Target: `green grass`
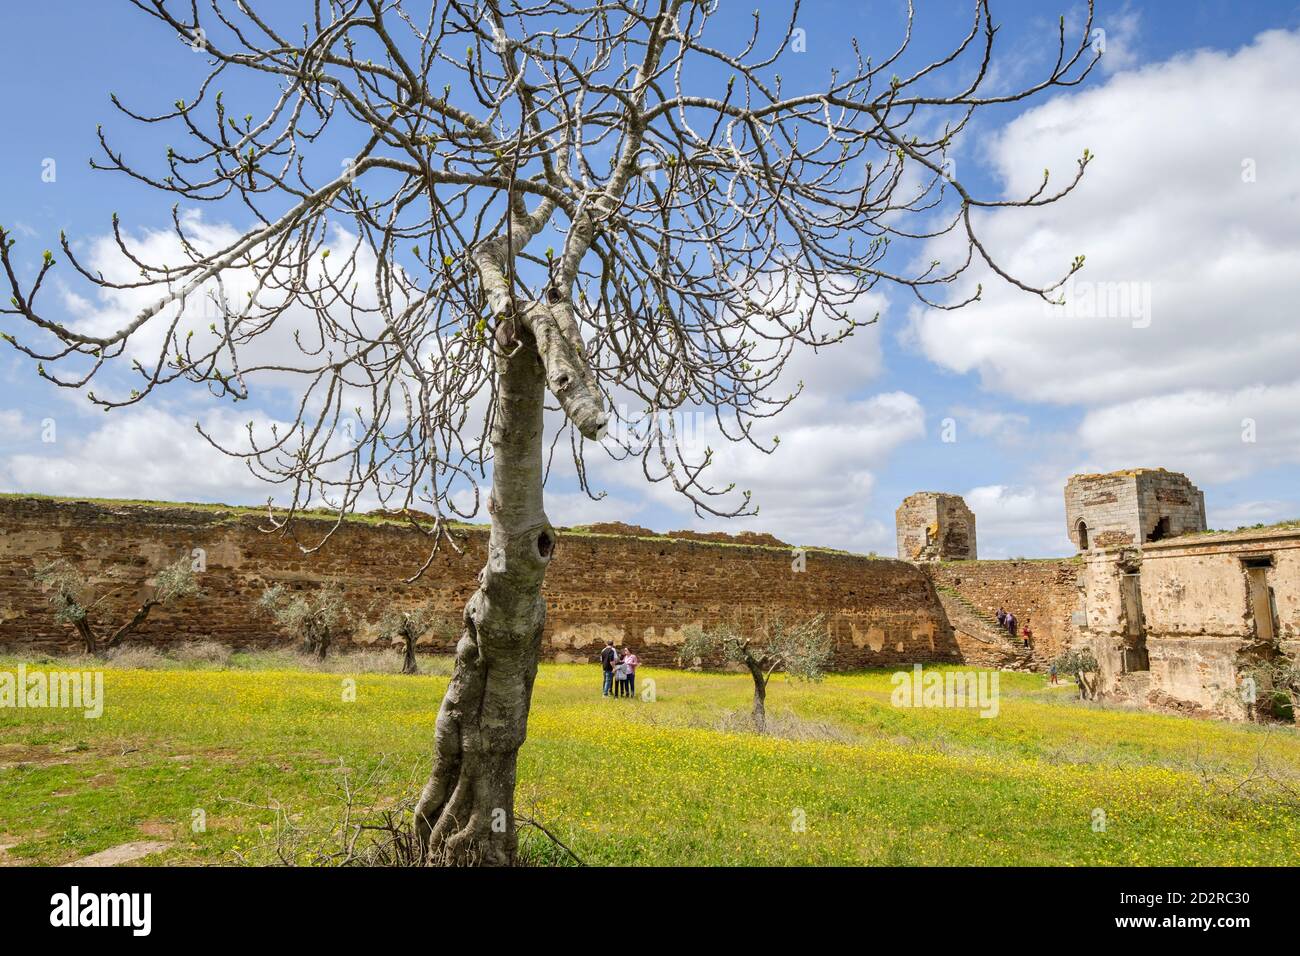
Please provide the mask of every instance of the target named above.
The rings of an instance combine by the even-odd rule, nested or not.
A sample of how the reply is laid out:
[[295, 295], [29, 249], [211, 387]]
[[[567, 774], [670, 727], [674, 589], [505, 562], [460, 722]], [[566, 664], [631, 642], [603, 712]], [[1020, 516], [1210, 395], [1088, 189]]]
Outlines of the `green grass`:
[[1243, 525], [1233, 529], [1207, 529], [1203, 531], [1193, 533], [1206, 535], [1225, 534], [1232, 534], [1250, 531], [1271, 531], [1300, 530], [1300, 519], [1288, 519], [1271, 523], [1258, 523], [1251, 525]]
[[[109, 508], [132, 508], [171, 509], [219, 514], [236, 520], [246, 516], [264, 518], [268, 512], [265, 505], [252, 506], [205, 502], [179, 502], [143, 499], [58, 496], [24, 492], [0, 492], [0, 500], [31, 499], [63, 503], [83, 502]], [[368, 524], [387, 524], [408, 527], [410, 523], [402, 516], [379, 513], [348, 513], [344, 521]], [[337, 511], [319, 507], [298, 510], [295, 517], [301, 520], [335, 522], [338, 518]], [[466, 531], [488, 531], [489, 525], [449, 520], [445, 523], [449, 528]], [[286, 513], [283, 508], [275, 508], [276, 518], [283, 518]]]
[[[266, 506], [233, 505], [221, 503], [175, 502], [157, 500], [91, 497], [72, 497], [22, 492], [0, 492], [0, 500], [31, 499], [63, 503], [84, 502], [108, 508], [124, 508], [173, 509], [218, 514], [232, 521], [249, 516], [265, 518]], [[706, 546], [758, 549], [788, 553], [791, 546], [780, 546], [740, 541], [725, 541], [678, 538], [667, 535], [619, 535], [592, 531], [586, 526], [574, 526], [557, 529], [565, 534], [588, 538], [619, 539], [631, 538], [637, 540], [664, 543], [687, 543]], [[343, 520], [348, 523], [409, 527], [409, 522], [401, 516], [378, 513], [348, 513]], [[323, 508], [299, 509], [296, 515], [299, 520], [334, 522], [338, 520], [338, 512]], [[447, 527], [456, 531], [488, 533], [490, 524], [447, 520]], [[802, 549], [810, 553], [878, 558], [877, 554], [863, 555], [827, 547], [808, 545]], [[284, 518], [285, 511], [277, 507], [276, 518]], [[427, 524], [428, 515], [420, 518]]]
[[[888, 672], [833, 676], [817, 686], [774, 679], [768, 703], [778, 735], [760, 737], [744, 730], [749, 678], [642, 669], [658, 686], [656, 702], [600, 699], [595, 666], [543, 665], [537, 683], [528, 741], [520, 755], [518, 806], [558, 834], [585, 862], [603, 864], [1300, 864], [1300, 809], [1293, 796], [1300, 773], [1300, 740], [1295, 729], [1223, 724], [1077, 703], [1070, 688], [1048, 689], [1039, 675], [1001, 674], [1000, 714], [984, 720], [973, 710], [895, 708]], [[62, 863], [122, 843], [150, 838], [175, 842], [155, 863], [270, 862], [275, 821], [289, 820], [311, 840], [325, 839], [340, 815], [344, 779], [371, 806], [394, 806], [423, 782], [444, 675], [356, 674], [356, 702], [343, 701], [344, 674], [285, 669], [282, 657], [236, 657], [228, 669], [197, 665], [143, 670], [105, 669], [106, 712], [96, 721], [62, 709], [0, 709], [0, 843], [3, 862]], [[1230, 790], [1262, 765], [1276, 781]], [[195, 809], [206, 813], [206, 832], [191, 829]], [[1107, 815], [1103, 833], [1092, 827], [1096, 809]]]

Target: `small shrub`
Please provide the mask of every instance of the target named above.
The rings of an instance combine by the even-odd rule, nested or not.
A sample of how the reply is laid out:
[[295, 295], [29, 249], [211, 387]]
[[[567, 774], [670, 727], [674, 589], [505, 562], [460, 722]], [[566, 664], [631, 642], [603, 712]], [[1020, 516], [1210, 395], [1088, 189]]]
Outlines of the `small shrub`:
[[168, 668], [173, 662], [154, 647], [138, 645], [121, 645], [107, 651], [104, 658], [111, 667], [123, 669], [139, 669], [148, 670]]
[[227, 646], [218, 642], [209, 640], [184, 642], [171, 649], [169, 655], [179, 661], [191, 663], [203, 663], [212, 664], [222, 668], [229, 667], [234, 652]]

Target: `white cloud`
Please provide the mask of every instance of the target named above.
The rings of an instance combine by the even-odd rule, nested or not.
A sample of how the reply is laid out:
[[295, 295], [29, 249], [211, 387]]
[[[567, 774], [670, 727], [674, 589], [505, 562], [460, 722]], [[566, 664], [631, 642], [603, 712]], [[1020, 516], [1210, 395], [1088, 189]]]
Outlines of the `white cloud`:
[[1300, 512], [1300, 501], [1271, 499], [1243, 501], [1222, 507], [1207, 506], [1207, 527], [1218, 530], [1230, 530], [1260, 524], [1270, 524], [1284, 520], [1293, 520]]
[[992, 485], [971, 488], [963, 497], [976, 517], [977, 549], [980, 557], [985, 559], [1070, 553], [1072, 549], [1065, 530], [1063, 495], [1064, 478], [1057, 482], [1048, 481], [1041, 484], [1028, 486]]
[[[1084, 406], [1070, 471], [1159, 465], [1186, 472], [1198, 483], [1231, 481], [1300, 460], [1300, 431], [1294, 411], [1300, 396], [1300, 325], [1293, 320], [1300, 293], [1300, 165], [1300, 90], [1292, 76], [1300, 55], [1300, 33], [1274, 31], [1235, 52], [1200, 51], [1113, 76], [1088, 92], [1058, 96], [1015, 119], [992, 141], [987, 155], [1012, 196], [1032, 191], [1046, 166], [1060, 179], [1085, 146], [1097, 155], [1077, 192], [1060, 203], [1035, 210], [1009, 209], [976, 217], [982, 238], [1012, 273], [1036, 285], [1060, 273], [1075, 254], [1087, 254], [1086, 266], [1069, 288], [1067, 307], [1055, 309], [985, 273], [968, 276], [964, 292], [983, 282], [984, 301], [959, 312], [913, 309], [908, 340], [943, 368], [978, 373], [985, 390], [1032, 402]], [[1137, 15], [1127, 11], [1119, 33], [1124, 42], [1138, 27]], [[968, 423], [972, 431], [997, 430], [1003, 423], [990, 419]], [[923, 253], [927, 260], [953, 248], [947, 239]], [[1255, 442], [1242, 442], [1245, 419], [1255, 422]], [[1115, 52], [1114, 29], [1108, 33], [1107, 57]]]
[[[766, 446], [778, 435], [781, 440], [771, 455], [723, 436], [710, 410], [688, 410], [672, 415], [672, 423], [687, 460], [699, 463], [706, 449], [712, 449], [712, 462], [705, 473], [706, 484], [719, 490], [734, 482], [735, 490], [723, 501], [711, 502], [720, 508], [738, 506], [741, 492], [749, 490], [761, 513], [755, 518], [731, 519], [695, 516], [688, 499], [675, 491], [669, 481], [648, 482], [638, 459], [619, 463], [590, 448], [586, 455], [587, 474], [594, 491], [610, 490], [610, 497], [598, 503], [561, 496], [547, 487], [547, 509], [552, 521], [560, 523], [619, 520], [646, 524], [660, 531], [681, 529], [770, 532], [792, 543], [824, 545], [860, 551], [892, 549], [893, 529], [867, 516], [877, 474], [895, 447], [925, 434], [924, 411], [915, 396], [899, 391], [862, 397], [883, 365], [879, 326], [871, 324], [845, 340], [819, 349], [796, 344], [768, 395], [785, 397], [802, 382], [806, 389], [776, 418], [755, 422], [755, 439]], [[856, 298], [845, 310], [856, 320], [865, 321], [886, 311], [887, 301], [873, 292]], [[557, 450], [551, 473], [560, 479], [573, 479], [573, 469], [565, 446]], [[835, 325], [818, 312], [814, 327], [816, 334], [834, 333]], [[663, 415], [658, 426], [667, 431], [667, 415]], [[651, 473], [661, 473], [656, 455]], [[644, 434], [647, 425], [642, 421], [635, 430]], [[627, 437], [615, 432], [610, 441]], [[558, 417], [550, 415], [548, 430]]]
[[857, 551], [892, 551], [893, 530], [867, 515], [878, 473], [898, 446], [925, 435], [925, 413], [917, 397], [905, 392], [891, 392], [856, 401], [817, 401], [821, 418], [806, 413], [795, 422], [775, 422], [781, 442], [770, 456], [746, 444], [730, 443], [704, 432], [698, 439], [715, 450], [710, 473], [719, 486], [735, 481], [737, 490], [750, 490], [761, 512], [757, 517], [737, 520], [694, 518], [685, 499], [664, 482], [646, 485], [639, 467], [593, 461], [589, 462], [595, 482], [619, 482], [642, 491], [646, 498], [682, 516], [681, 525], [733, 532], [744, 530], [767, 531], [793, 544], [832, 546]]
[[1089, 467], [1104, 470], [1154, 464], [1185, 472], [1198, 481], [1231, 481], [1274, 466], [1300, 463], [1300, 382], [1282, 386], [1257, 386], [1235, 390], [1190, 390], [1114, 405], [1087, 414], [1079, 428], [1079, 436], [1089, 458]]
[[1105, 73], [1113, 73], [1133, 67], [1138, 62], [1137, 43], [1141, 28], [1141, 13], [1127, 3], [1116, 13], [1097, 18], [1094, 23], [1092, 42], [1095, 47], [1104, 42], [1104, 50], [1099, 66]]
[[28, 438], [35, 432], [34, 426], [28, 422], [20, 411], [11, 409], [0, 409], [0, 446], [8, 446]]
[[[158, 407], [136, 407], [108, 415], [102, 425], [84, 437], [69, 434], [67, 426], [60, 429], [56, 443], [32, 446], [42, 450], [11, 455], [0, 469], [0, 480], [9, 491], [94, 497], [114, 497], [185, 501], [224, 501], [230, 503], [264, 501], [273, 489], [250, 474], [242, 461], [225, 455], [212, 448], [193, 428], [193, 418], [184, 418]], [[225, 411], [207, 415], [206, 426], [228, 444], [239, 445], [245, 420]]]
[[[252, 268], [232, 266], [182, 299], [174, 299], [130, 336], [125, 354], [151, 370], [168, 347], [169, 335], [179, 342], [191, 342], [196, 357], [217, 344], [219, 335], [210, 326], [223, 327], [223, 308], [237, 316], [253, 302], [253, 317], [241, 319], [238, 347], [240, 371], [256, 385], [289, 387], [296, 396], [312, 377], [285, 369], [320, 365], [321, 355], [304, 355], [304, 349], [320, 349], [322, 326], [312, 308], [269, 283], [261, 288]], [[140, 288], [98, 288], [92, 300], [63, 284], [57, 288], [73, 328], [86, 334], [108, 336], [131, 324], [144, 309], [156, 306], [169, 290], [157, 285]], [[357, 244], [356, 235], [334, 226], [324, 246], [333, 258], [317, 257], [308, 268], [311, 283], [323, 286], [326, 273], [338, 284], [353, 285], [353, 297], [359, 309], [375, 310], [378, 300], [375, 283], [376, 256], [365, 243]], [[189, 262], [191, 255], [173, 230], [146, 229], [125, 237], [127, 247], [138, 260], [155, 267]], [[88, 270], [114, 283], [128, 285], [142, 281], [138, 266], [122, 254], [112, 234], [93, 238], [83, 259]], [[211, 254], [235, 244], [243, 233], [230, 224], [209, 222], [199, 210], [188, 210], [180, 216], [188, 242], [201, 254]], [[333, 321], [349, 328], [354, 318], [344, 303], [334, 301], [328, 310]], [[381, 319], [372, 312], [356, 312], [355, 323], [363, 333], [381, 326]], [[220, 369], [228, 375], [233, 371], [224, 349], [215, 356]], [[283, 309], [265, 331], [262, 310]], [[399, 289], [393, 289], [394, 311], [400, 311], [405, 301]], [[274, 281], [287, 282], [287, 271], [274, 270]], [[332, 300], [328, 292], [320, 292], [323, 301]], [[325, 347], [339, 347], [332, 338]]]
[[[609, 495], [596, 501], [582, 491], [570, 492], [547, 488], [545, 495], [545, 509], [547, 517], [554, 526], [567, 527], [604, 522], [622, 522], [632, 524], [638, 523], [639, 512], [644, 508], [643, 503], [631, 497]], [[478, 520], [486, 520], [486, 515], [481, 515]]]
[[[1150, 311], [1070, 316], [986, 274], [971, 274], [959, 294], [983, 282], [985, 301], [961, 311], [915, 310], [913, 316], [915, 340], [930, 359], [957, 372], [978, 371], [986, 388], [1033, 401], [1095, 405], [1159, 394], [1202, 381], [1223, 388], [1294, 381], [1300, 362], [1300, 325], [1291, 320], [1300, 290], [1300, 230], [1300, 165], [1300, 87], [1294, 81], [1294, 64], [1300, 60], [1300, 34], [1271, 31], [1236, 53], [1203, 51], [1115, 76], [1088, 92], [1059, 96], [1013, 120], [991, 144], [990, 159], [1013, 197], [1033, 190], [1047, 166], [1059, 181], [1086, 147], [1097, 155], [1077, 192], [1060, 203], [1037, 209], [998, 210], [975, 218], [983, 240], [1011, 272], [1036, 285], [1062, 273], [1075, 254], [1088, 256], [1081, 283], [1137, 283], [1139, 293], [1150, 292]], [[950, 240], [930, 245], [921, 258], [950, 260], [954, 250]], [[1243, 182], [1243, 163], [1255, 162], [1255, 182]]]
[[975, 437], [990, 438], [1008, 444], [1017, 444], [1024, 441], [1030, 428], [1030, 418], [1022, 414], [957, 405], [949, 409], [959, 429], [969, 430]]

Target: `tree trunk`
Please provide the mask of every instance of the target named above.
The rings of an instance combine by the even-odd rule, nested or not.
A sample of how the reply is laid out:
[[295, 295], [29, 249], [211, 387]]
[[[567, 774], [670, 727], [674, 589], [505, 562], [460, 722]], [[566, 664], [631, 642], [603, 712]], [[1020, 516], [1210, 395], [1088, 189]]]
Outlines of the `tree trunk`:
[[96, 636], [85, 615], [77, 619], [74, 626], [83, 640], [86, 654], [94, 656], [98, 654], [98, 645]]
[[513, 813], [517, 753], [525, 738], [545, 614], [541, 585], [554, 549], [555, 534], [543, 510], [542, 434], [545, 375], [531, 337], [526, 336], [512, 357], [497, 356], [498, 393], [493, 431], [493, 484], [488, 506], [491, 523], [487, 562], [464, 612], [465, 630], [457, 645], [454, 670], [437, 717], [433, 769], [415, 811], [416, 830], [426, 861], [437, 863], [507, 865], [513, 862], [517, 844]]
[[1097, 695], [1095, 675], [1094, 679], [1090, 680], [1083, 671], [1075, 673], [1076, 681], [1079, 691], [1080, 700], [1095, 700]]
[[765, 706], [766, 685], [767, 681], [760, 662], [750, 659], [745, 662], [753, 678], [754, 686], [752, 716], [756, 732], [763, 735], [766, 731]]
[[403, 631], [404, 651], [402, 674], [410, 675], [418, 673], [415, 651], [416, 638], [415, 634], [409, 631]]
[[145, 620], [153, 608], [162, 602], [151, 599], [144, 602], [138, 609], [131, 620], [122, 626], [110, 637], [105, 646], [105, 650], [110, 650], [118, 646], [127, 635], [135, 631]]

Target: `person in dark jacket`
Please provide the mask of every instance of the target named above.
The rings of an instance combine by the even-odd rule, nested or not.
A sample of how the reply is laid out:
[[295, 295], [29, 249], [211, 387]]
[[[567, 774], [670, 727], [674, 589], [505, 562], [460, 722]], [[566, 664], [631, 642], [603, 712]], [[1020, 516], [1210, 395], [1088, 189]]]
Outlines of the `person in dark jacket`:
[[619, 659], [612, 640], [607, 640], [606, 645], [601, 652], [600, 657], [603, 673], [603, 696], [610, 697], [613, 689], [614, 669]]

